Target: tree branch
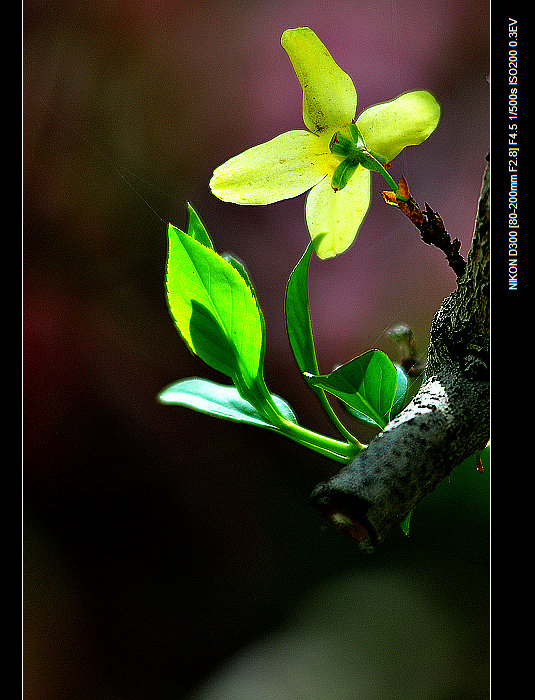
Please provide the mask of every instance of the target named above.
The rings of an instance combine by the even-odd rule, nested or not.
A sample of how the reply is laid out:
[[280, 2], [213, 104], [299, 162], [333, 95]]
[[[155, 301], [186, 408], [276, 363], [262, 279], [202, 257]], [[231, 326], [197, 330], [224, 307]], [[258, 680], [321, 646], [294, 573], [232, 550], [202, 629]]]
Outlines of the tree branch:
[[487, 162], [479, 203], [471, 249], [462, 273], [458, 274], [457, 289], [445, 299], [433, 321], [426, 370], [426, 380], [413, 400], [354, 460], [328, 481], [317, 486], [311, 497], [313, 504], [329, 519], [357, 541], [363, 551], [372, 551], [392, 527], [399, 524], [447, 475], [467, 457], [483, 448], [488, 441], [490, 425], [489, 394], [489, 237], [490, 217], [489, 210], [490, 166]]

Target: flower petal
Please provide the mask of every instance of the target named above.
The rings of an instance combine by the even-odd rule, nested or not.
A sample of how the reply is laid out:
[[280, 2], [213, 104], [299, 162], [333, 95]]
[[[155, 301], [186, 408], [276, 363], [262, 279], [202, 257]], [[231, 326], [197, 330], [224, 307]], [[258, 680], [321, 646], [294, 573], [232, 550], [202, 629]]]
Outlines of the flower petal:
[[302, 194], [322, 179], [328, 171], [328, 164], [332, 159], [327, 144], [312, 133], [302, 130], [294, 130], [282, 134], [269, 141], [249, 149], [227, 161], [216, 169], [210, 182], [213, 194], [222, 200], [239, 204], [263, 205], [275, 202]]
[[303, 117], [305, 125], [314, 133], [337, 130], [351, 122], [355, 116], [357, 97], [352, 78], [341, 70], [323, 44], [311, 29], [304, 27], [286, 30], [281, 37], [281, 44], [288, 54], [303, 91]]
[[411, 145], [417, 145], [426, 140], [438, 125], [440, 118], [440, 106], [432, 94], [426, 91], [414, 91], [403, 94], [391, 101], [375, 105], [365, 110], [359, 117], [356, 123], [366, 143], [368, 149], [384, 157], [389, 161], [396, 157], [404, 147]]
[[316, 251], [319, 257], [323, 259], [333, 257], [343, 252], [349, 248], [355, 239], [360, 226], [368, 210], [370, 199], [370, 171], [359, 166], [347, 184], [343, 189], [336, 192], [332, 189], [330, 177], [326, 177], [311, 190], [307, 197], [306, 204], [306, 221], [312, 239], [321, 234], [326, 234]]

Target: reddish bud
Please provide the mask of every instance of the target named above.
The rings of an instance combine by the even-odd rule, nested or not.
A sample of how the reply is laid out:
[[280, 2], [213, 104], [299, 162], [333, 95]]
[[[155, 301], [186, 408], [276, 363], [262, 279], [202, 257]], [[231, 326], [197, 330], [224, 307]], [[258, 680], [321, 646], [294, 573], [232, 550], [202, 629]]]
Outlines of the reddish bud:
[[381, 192], [381, 193], [385, 202], [391, 205], [397, 206], [398, 203], [396, 199], [396, 194], [393, 192], [385, 191]]
[[405, 199], [409, 199], [410, 195], [410, 193], [408, 185], [404, 176], [402, 176], [399, 181], [397, 194]]

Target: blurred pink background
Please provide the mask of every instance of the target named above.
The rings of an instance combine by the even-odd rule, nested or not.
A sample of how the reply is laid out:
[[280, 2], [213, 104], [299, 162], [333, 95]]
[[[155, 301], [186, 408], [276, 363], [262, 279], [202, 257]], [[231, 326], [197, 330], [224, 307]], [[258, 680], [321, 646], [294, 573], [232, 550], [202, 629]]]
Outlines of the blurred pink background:
[[[279, 38], [286, 27], [311, 26], [358, 88], [358, 111], [412, 89], [429, 89], [442, 104], [442, 120], [436, 132], [421, 146], [408, 148], [393, 162], [392, 177], [405, 176], [416, 200], [437, 210], [467, 255], [489, 140], [489, 10], [487, 2], [383, 0], [372, 2], [190, 2], [115, 0], [30, 2], [25, 2], [24, 125], [25, 365], [26, 665], [28, 698], [109, 698], [115, 700], [183, 698], [230, 658], [299, 613], [303, 597], [344, 575], [380, 580], [384, 606], [373, 603], [378, 635], [399, 635], [400, 675], [388, 675], [381, 646], [349, 645], [345, 652], [377, 661], [378, 690], [364, 698], [449, 700], [487, 697], [487, 473], [457, 471], [415, 511], [411, 538], [396, 533], [372, 559], [361, 555], [309, 509], [307, 498], [314, 485], [337, 471], [339, 466], [276, 436], [156, 402], [157, 391], [179, 378], [195, 375], [226, 381], [189, 354], [173, 326], [165, 301], [166, 221], [185, 226], [187, 201], [197, 209], [219, 251], [231, 251], [247, 264], [266, 318], [268, 340], [265, 374], [269, 388], [287, 399], [305, 426], [335, 435], [300, 377], [286, 339], [283, 302], [287, 278], [307, 246], [303, 196], [266, 207], [242, 207], [217, 201], [207, 186], [213, 169], [231, 156], [287, 130], [302, 127], [301, 90]], [[456, 284], [441, 252], [422, 243], [415, 228], [379, 195], [385, 184], [374, 175], [371, 208], [355, 245], [340, 258], [312, 264], [310, 277], [312, 318], [322, 372], [375, 346], [399, 359], [385, 329], [401, 320], [411, 325], [424, 354], [432, 316]], [[410, 663], [412, 627], [395, 604], [400, 586], [425, 601], [430, 669], [441, 666], [419, 690], [399, 680]], [[340, 672], [331, 695], [309, 689], [282, 698], [350, 698], [351, 677]], [[255, 696], [236, 687], [218, 698], [275, 698], [259, 683]], [[365, 614], [366, 601], [354, 605], [344, 597], [341, 621]], [[295, 674], [308, 674], [306, 662]]]

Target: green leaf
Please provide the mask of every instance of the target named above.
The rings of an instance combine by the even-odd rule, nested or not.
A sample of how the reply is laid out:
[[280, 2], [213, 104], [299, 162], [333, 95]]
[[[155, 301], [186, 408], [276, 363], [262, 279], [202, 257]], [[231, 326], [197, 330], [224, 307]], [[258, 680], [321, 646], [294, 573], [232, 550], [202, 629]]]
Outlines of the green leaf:
[[[229, 420], [246, 423], [277, 430], [275, 426], [266, 421], [252, 405], [240, 396], [239, 392], [235, 387], [222, 385], [211, 381], [199, 378], [189, 378], [174, 383], [163, 390], [158, 397], [160, 402], [185, 406], [195, 410]], [[271, 395], [274, 402], [284, 417], [293, 423], [297, 424], [297, 420], [290, 406], [281, 398], [275, 395]]]
[[226, 253], [222, 253], [221, 257], [232, 265], [241, 276], [251, 290], [252, 294], [256, 296], [254, 288], [250, 279], [249, 274], [245, 265], [240, 259], [233, 254], [228, 252]]
[[204, 245], [212, 249], [214, 248], [211, 240], [205, 227], [197, 213], [192, 206], [188, 202], [187, 206], [188, 212], [188, 217], [187, 234]]
[[[294, 269], [288, 281], [285, 300], [286, 327], [291, 347], [299, 368], [304, 375], [318, 375], [319, 370], [315, 351], [309, 304], [308, 287], [308, 273], [311, 256], [321, 243], [326, 234], [319, 234], [314, 240], [310, 242], [303, 256]], [[359, 444], [355, 437], [345, 428], [331, 407], [323, 389], [309, 383], [332, 422], [342, 435], [351, 443]]]
[[318, 241], [319, 236], [315, 241], [311, 241], [301, 259], [294, 269], [288, 281], [285, 302], [286, 327], [291, 347], [299, 368], [303, 373], [318, 374], [318, 367], [314, 344], [310, 315], [308, 293], [308, 272], [310, 259]]
[[234, 345], [217, 318], [210, 309], [192, 299], [191, 304], [192, 311], [189, 323], [190, 336], [194, 350], [209, 366], [226, 375], [233, 378], [240, 374], [240, 362]]
[[401, 521], [400, 526], [404, 534], [407, 536], [409, 535], [410, 524], [411, 514], [412, 516], [412, 511]]
[[378, 425], [376, 421], [359, 411], [346, 404], [345, 403], [344, 407], [348, 413], [357, 419], [367, 424], [371, 425], [375, 427]]
[[396, 391], [391, 412], [391, 419], [398, 415], [404, 407], [404, 404], [408, 389], [408, 376], [402, 367], [396, 363], [394, 365], [397, 371], [398, 377]]
[[239, 385], [252, 386], [262, 370], [264, 339], [264, 327], [262, 315], [250, 286], [236, 269], [213, 250], [179, 229], [169, 224], [169, 249], [167, 269], [167, 297], [170, 310], [179, 331], [190, 349], [213, 368], [229, 376]]
[[322, 388], [335, 396], [348, 405], [355, 416], [384, 428], [390, 419], [390, 414], [396, 393], [398, 378], [398, 372], [393, 364], [386, 354], [378, 350], [371, 350], [357, 357], [326, 375], [311, 375], [306, 377], [311, 385]]

